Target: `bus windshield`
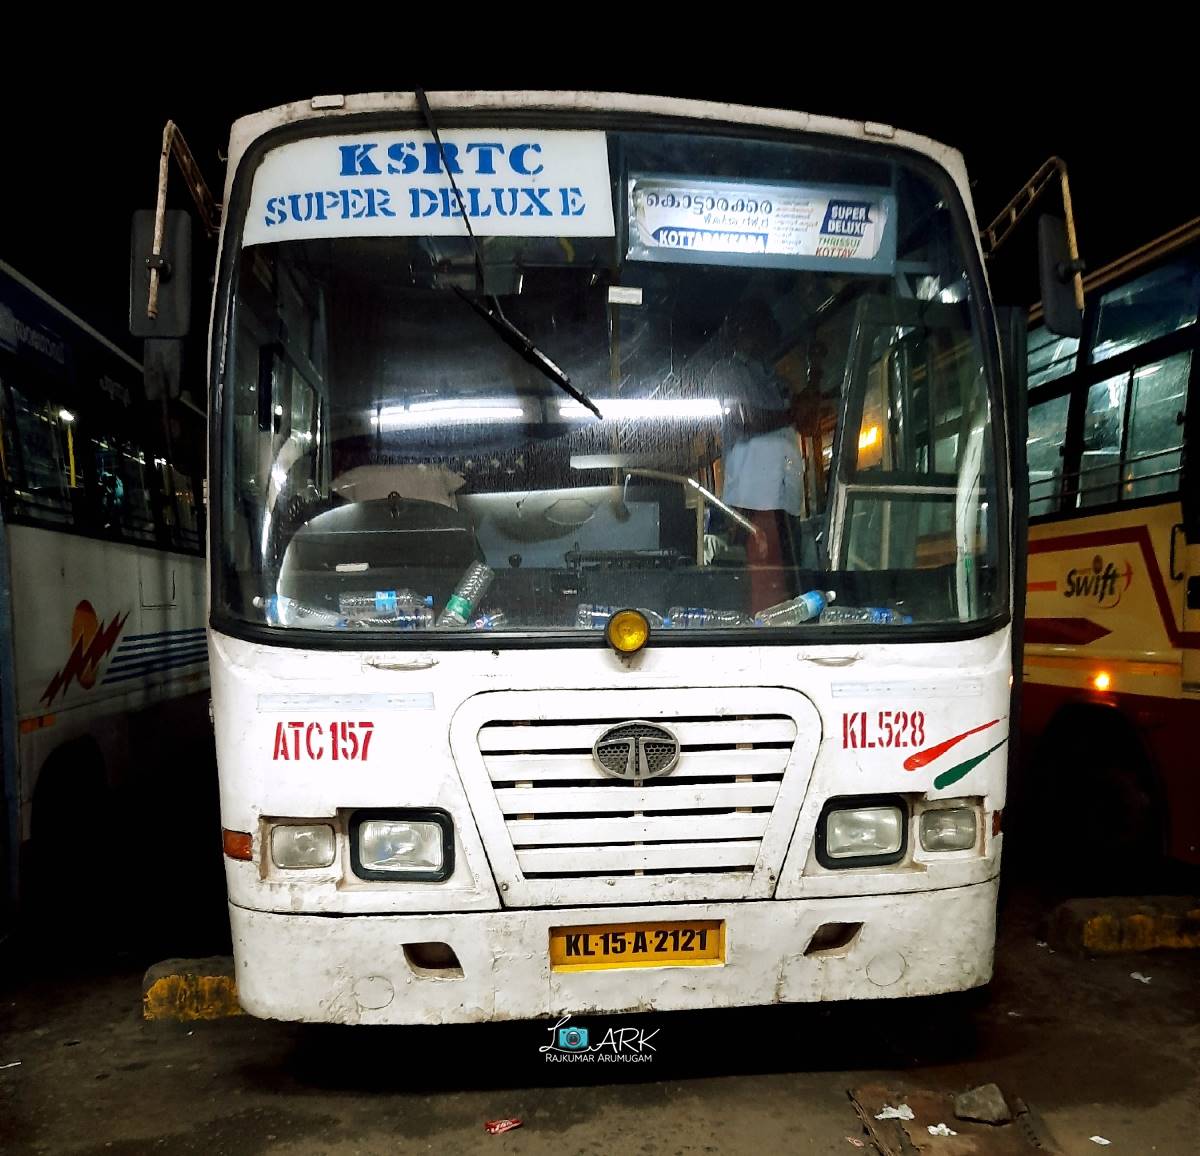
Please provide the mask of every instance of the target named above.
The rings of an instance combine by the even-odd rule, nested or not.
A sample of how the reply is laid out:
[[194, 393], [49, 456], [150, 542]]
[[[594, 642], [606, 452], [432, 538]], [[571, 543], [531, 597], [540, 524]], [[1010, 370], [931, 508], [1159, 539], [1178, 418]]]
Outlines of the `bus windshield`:
[[[214, 611], [225, 621], [272, 629], [342, 631], [331, 643], [353, 647], [372, 633], [549, 634], [601, 627], [616, 608], [640, 608], [654, 627], [687, 638], [714, 629], [779, 640], [812, 633], [821, 603], [839, 608], [824, 621], [884, 631], [994, 619], [1005, 611], [1002, 503], [990, 368], [979, 336], [973, 266], [954, 192], [926, 167], [845, 148], [671, 132], [546, 132], [445, 132], [449, 157], [418, 132], [300, 139], [265, 152], [244, 211], [225, 356]], [[599, 407], [598, 419], [495, 331], [478, 307], [499, 312]], [[819, 595], [809, 615], [763, 612], [812, 591]], [[462, 200], [434, 178], [446, 164], [455, 172]], [[554, 167], [564, 149], [581, 177], [560, 179]], [[332, 157], [340, 183], [325, 182], [315, 158]]]

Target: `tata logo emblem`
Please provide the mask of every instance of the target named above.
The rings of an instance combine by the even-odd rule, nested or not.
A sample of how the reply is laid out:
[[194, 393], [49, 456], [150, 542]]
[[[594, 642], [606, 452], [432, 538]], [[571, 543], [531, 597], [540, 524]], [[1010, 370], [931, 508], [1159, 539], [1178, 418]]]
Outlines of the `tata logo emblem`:
[[593, 759], [605, 774], [639, 786], [643, 781], [668, 774], [676, 767], [680, 756], [679, 740], [667, 728], [642, 720], [632, 720], [607, 729], [599, 737], [593, 747]]

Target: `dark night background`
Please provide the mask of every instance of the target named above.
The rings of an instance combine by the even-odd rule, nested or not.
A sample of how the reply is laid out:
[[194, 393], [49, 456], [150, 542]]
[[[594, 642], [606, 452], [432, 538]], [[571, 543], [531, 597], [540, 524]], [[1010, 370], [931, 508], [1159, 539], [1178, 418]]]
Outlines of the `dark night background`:
[[[628, 45], [608, 34], [586, 53], [578, 35], [549, 52], [512, 33], [476, 32], [466, 54], [445, 25], [423, 53], [412, 49], [425, 39], [364, 30], [345, 51], [337, 45], [282, 53], [268, 31], [244, 40], [168, 31], [156, 47], [41, 56], [35, 85], [12, 69], [1, 83], [0, 139], [6, 160], [0, 187], [0, 256], [138, 357], [141, 349], [126, 336], [129, 213], [153, 206], [162, 123], [178, 121], [217, 196], [224, 178], [222, 155], [231, 121], [240, 115], [319, 93], [393, 90], [419, 82], [430, 92], [455, 88], [571, 88], [637, 92], [788, 108], [855, 119], [881, 120], [941, 140], [964, 152], [982, 226], [1046, 158], [1055, 152], [1068, 162], [1083, 256], [1092, 270], [1200, 212], [1193, 187], [1191, 61], [1115, 28], [1103, 55], [1071, 45], [1066, 32], [1020, 27], [1005, 43], [966, 37], [955, 47], [930, 38], [906, 43], [881, 22], [874, 41], [849, 44], [804, 32], [802, 20], [792, 33], [781, 23], [778, 42], [800, 37], [800, 46], [763, 53], [749, 44], [720, 53], [638, 51], [636, 40], [660, 35], [627, 27]], [[993, 282], [1001, 302], [1030, 304], [1037, 298], [1032, 218], [992, 264]], [[191, 207], [174, 165], [171, 203]], [[196, 255], [210, 269], [211, 248]]]

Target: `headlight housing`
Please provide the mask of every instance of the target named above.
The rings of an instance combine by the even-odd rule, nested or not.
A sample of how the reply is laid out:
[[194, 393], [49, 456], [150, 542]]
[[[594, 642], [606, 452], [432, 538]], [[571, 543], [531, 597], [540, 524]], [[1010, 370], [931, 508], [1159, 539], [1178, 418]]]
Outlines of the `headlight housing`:
[[333, 864], [336, 851], [336, 838], [334, 828], [327, 824], [275, 824], [270, 829], [270, 857], [275, 867], [287, 870], [325, 868]]
[[358, 811], [352, 818], [350, 828], [351, 862], [354, 873], [362, 879], [380, 880], [442, 881], [453, 873], [454, 861], [453, 823], [449, 814], [439, 809]]
[[925, 810], [920, 817], [920, 841], [922, 849], [928, 852], [939, 852], [969, 850], [976, 846], [978, 825], [975, 807], [969, 806], [954, 806]]
[[842, 868], [886, 865], [897, 862], [904, 857], [907, 841], [907, 813], [903, 800], [896, 796], [854, 796], [831, 799], [827, 802], [819, 820], [816, 838], [817, 861], [827, 868]]

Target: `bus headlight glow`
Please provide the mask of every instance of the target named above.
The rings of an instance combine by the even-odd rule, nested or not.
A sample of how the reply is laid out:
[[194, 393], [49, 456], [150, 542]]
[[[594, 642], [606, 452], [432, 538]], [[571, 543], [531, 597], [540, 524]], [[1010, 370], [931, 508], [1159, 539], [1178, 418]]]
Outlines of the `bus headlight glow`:
[[367, 879], [402, 879], [436, 881], [449, 877], [453, 869], [453, 830], [450, 816], [445, 812], [431, 809], [418, 811], [360, 814], [351, 827], [352, 864], [356, 874]]
[[920, 821], [920, 843], [925, 851], [937, 852], [966, 850], [974, 847], [976, 842], [977, 824], [975, 809], [971, 807], [948, 807], [923, 812]]
[[895, 862], [903, 856], [906, 839], [905, 811], [900, 804], [865, 799], [857, 806], [850, 805], [854, 800], [844, 799], [837, 805], [827, 807], [822, 820], [818, 843], [818, 858], [825, 866], [861, 866]]
[[287, 869], [304, 869], [328, 867], [333, 863], [335, 856], [335, 833], [331, 826], [324, 824], [295, 825], [291, 824], [273, 825], [270, 838], [271, 858], [276, 867]]

